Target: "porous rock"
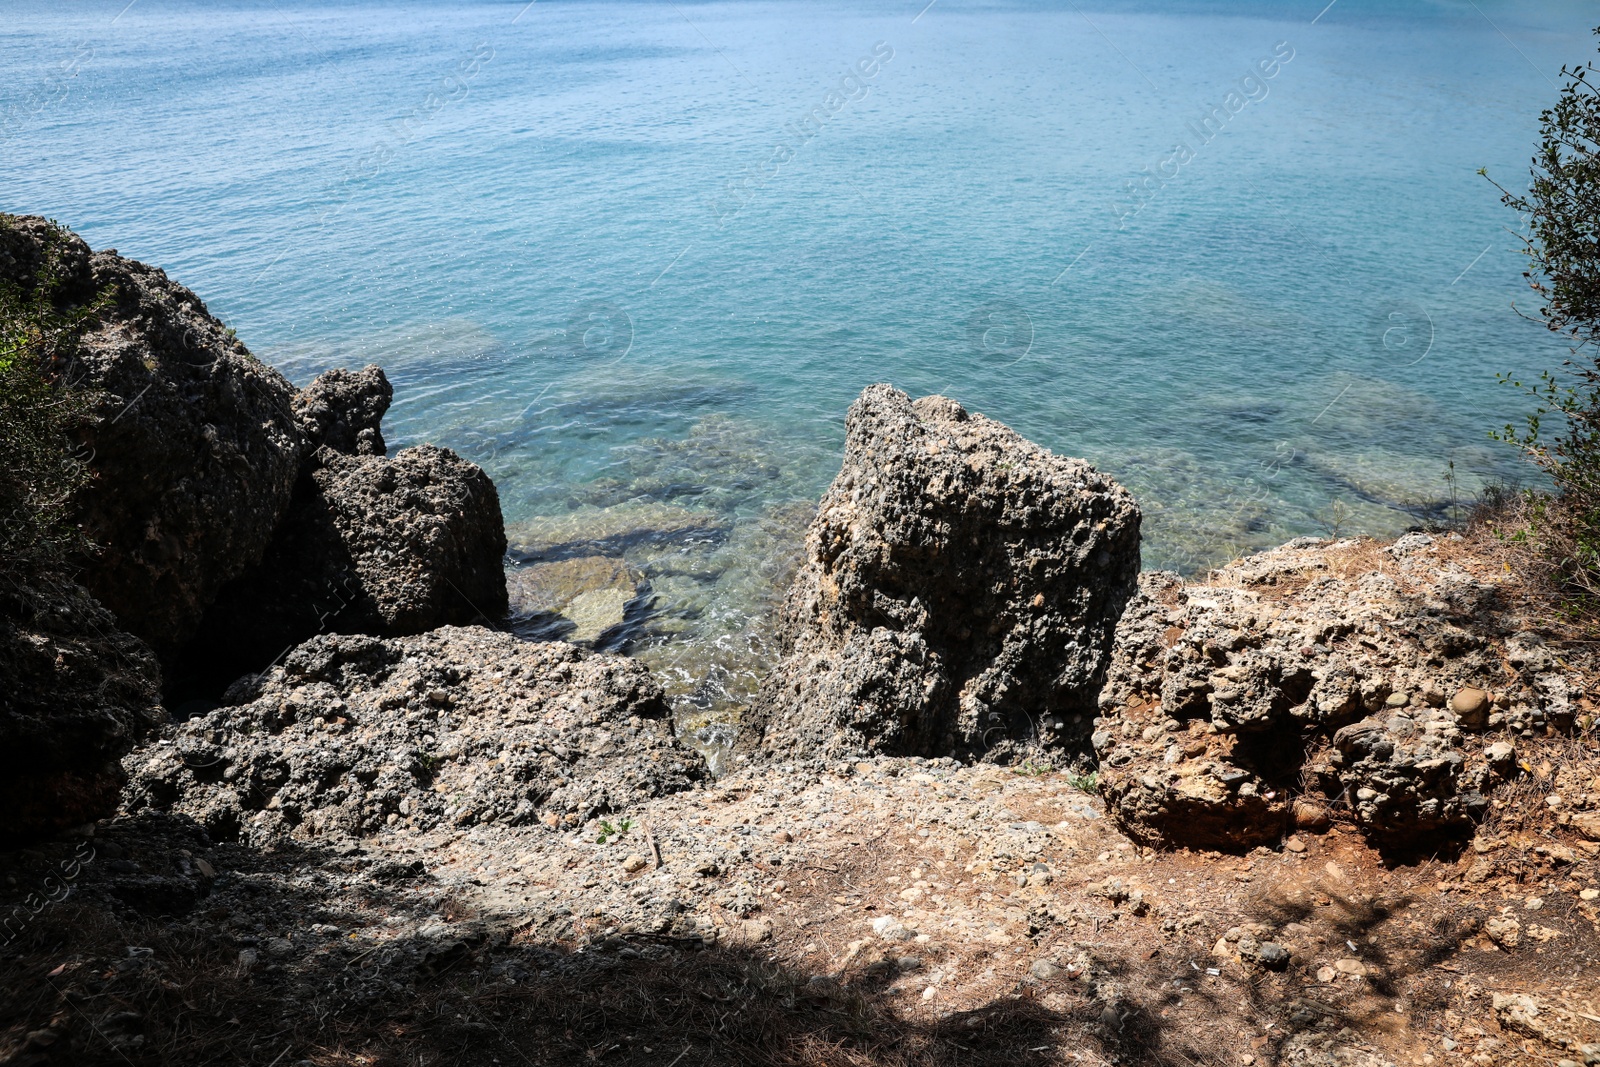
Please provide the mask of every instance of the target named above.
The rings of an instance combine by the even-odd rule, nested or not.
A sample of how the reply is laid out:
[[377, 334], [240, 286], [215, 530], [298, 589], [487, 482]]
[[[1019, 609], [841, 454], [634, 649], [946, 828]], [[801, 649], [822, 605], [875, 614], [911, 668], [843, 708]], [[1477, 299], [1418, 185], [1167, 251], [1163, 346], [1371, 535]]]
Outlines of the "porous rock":
[[60, 578], [38, 578], [25, 585], [0, 584], [0, 774], [0, 843], [38, 839], [114, 812], [123, 780], [120, 758], [164, 716], [158, 703], [160, 675], [153, 651], [139, 639], [120, 630], [111, 614], [80, 586]]
[[341, 453], [326, 445], [319, 448], [296, 490], [289, 512], [261, 563], [222, 592], [206, 620], [205, 635], [187, 652], [188, 663], [224, 667], [223, 679], [264, 667], [286, 648], [319, 633], [362, 633], [381, 636], [413, 635], [443, 625], [497, 620], [506, 614], [507, 596], [502, 564], [506, 543], [497, 490], [484, 471], [448, 450], [426, 445], [404, 449], [392, 456]]
[[848, 412], [846, 457], [806, 537], [803, 561], [785, 602], [779, 628], [780, 664], [763, 683], [746, 721], [758, 730], [767, 753], [942, 755], [1004, 759], [1024, 744], [1050, 744], [1092, 716], [1117, 619], [1133, 589], [1139, 566], [1139, 509], [1127, 491], [1082, 461], [1056, 456], [1004, 426], [940, 396], [912, 399], [885, 384], [867, 387]]
[[1314, 806], [1351, 817], [1378, 846], [1403, 852], [1465, 835], [1486, 807], [1485, 794], [1497, 780], [1481, 745], [1464, 748], [1459, 706], [1467, 703], [1476, 727], [1529, 731], [1562, 725], [1550, 717], [1559, 677], [1530, 670], [1502, 697], [1507, 710], [1477, 719], [1490, 700], [1452, 701], [1464, 689], [1492, 693], [1491, 681], [1504, 678], [1496, 588], [1439, 559], [1432, 537], [1413, 533], [1384, 551], [1384, 567], [1372, 565], [1372, 542], [1303, 540], [1234, 563], [1191, 585], [1168, 573], [1146, 574], [1120, 625], [1093, 741], [1100, 760], [1099, 780], [1113, 817], [1136, 840], [1158, 846], [1235, 849], [1276, 842], [1297, 820], [1296, 807]]
[[[113, 249], [93, 253], [81, 239], [69, 233], [57, 250], [63, 282], [56, 296], [65, 307], [88, 305], [99, 293], [110, 293], [110, 305], [84, 336], [72, 367], [62, 368], [64, 381], [98, 395], [97, 422], [84, 430], [78, 453], [87, 457], [93, 476], [74, 501], [77, 517], [100, 550], [81, 576], [91, 593], [116, 616], [122, 628], [145, 640], [165, 658], [192, 636], [219, 589], [260, 558], [291, 497], [303, 445], [290, 408], [294, 389], [280, 373], [255, 359], [192, 291], [172, 281], [159, 269], [120, 257]], [[54, 232], [43, 218], [15, 218], [0, 233], [0, 279], [30, 287]]]
[[320, 635], [299, 646], [265, 676], [243, 678], [228, 691], [229, 703], [171, 729], [166, 744], [148, 746], [129, 759], [128, 808], [172, 811], [193, 816], [215, 837], [260, 842], [285, 837], [363, 836], [396, 824], [426, 830], [441, 825], [532, 824], [542, 813], [582, 820], [690, 786], [705, 775], [703, 760], [674, 741], [659, 688], [642, 666], [628, 659], [586, 652], [566, 643], [527, 642], [482, 627], [442, 627], [418, 636], [384, 639], [361, 635]]
[[381, 368], [370, 365], [360, 371], [334, 369], [321, 374], [294, 398], [293, 411], [309, 452], [324, 447], [349, 455], [386, 455], [386, 447], [381, 431], [381, 422], [392, 401], [393, 389]]

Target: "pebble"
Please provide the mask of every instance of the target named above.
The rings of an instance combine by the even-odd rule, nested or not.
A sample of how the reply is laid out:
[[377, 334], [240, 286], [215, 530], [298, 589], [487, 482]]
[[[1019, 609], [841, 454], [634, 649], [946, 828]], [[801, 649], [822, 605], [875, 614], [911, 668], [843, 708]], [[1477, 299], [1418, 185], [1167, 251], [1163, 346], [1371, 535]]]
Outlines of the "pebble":
[[1278, 970], [1286, 967], [1290, 960], [1291, 955], [1285, 947], [1275, 942], [1262, 942], [1257, 951], [1257, 957], [1263, 966], [1273, 970]]
[[635, 873], [643, 869], [647, 866], [647, 862], [643, 857], [636, 855], [630, 855], [623, 861], [622, 865], [624, 870], [629, 873]]
[[1354, 958], [1345, 958], [1335, 961], [1333, 967], [1340, 973], [1361, 977], [1367, 975], [1367, 968], [1363, 962]]
[[1042, 981], [1046, 981], [1055, 977], [1062, 970], [1056, 963], [1045, 959], [1038, 959], [1030, 967], [1030, 975]]
[[1600, 898], [1600, 889], [1589, 888], [1581, 891], [1579, 895], [1581, 900], [1588, 901], [1593, 901]]
[[1487, 712], [1490, 700], [1489, 694], [1485, 691], [1477, 688], [1467, 687], [1459, 690], [1453, 697], [1451, 701], [1452, 710], [1459, 716], [1470, 718], [1482, 715]]
[[1304, 841], [1297, 836], [1290, 836], [1285, 842], [1285, 848], [1289, 851], [1295, 853], [1302, 853], [1306, 851], [1306, 845]]

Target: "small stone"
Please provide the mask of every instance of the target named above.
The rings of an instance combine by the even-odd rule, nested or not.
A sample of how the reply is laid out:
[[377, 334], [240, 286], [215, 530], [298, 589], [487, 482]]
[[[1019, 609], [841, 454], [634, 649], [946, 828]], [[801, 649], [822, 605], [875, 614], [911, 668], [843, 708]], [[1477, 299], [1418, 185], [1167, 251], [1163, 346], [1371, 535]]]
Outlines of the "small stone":
[[1361, 977], [1367, 975], [1367, 968], [1363, 962], [1354, 958], [1342, 958], [1334, 962], [1334, 969], [1340, 973]]
[[739, 935], [741, 940], [747, 943], [761, 943], [769, 939], [771, 935], [771, 928], [767, 923], [756, 920], [744, 920], [739, 925]]
[[1304, 798], [1295, 799], [1293, 807], [1293, 815], [1296, 827], [1302, 830], [1313, 832], [1325, 831], [1331, 825], [1331, 817], [1326, 807]]
[[1403, 691], [1391, 694], [1386, 700], [1386, 707], [1395, 708], [1405, 707], [1410, 701], [1410, 694]]
[[1290, 836], [1285, 842], [1285, 848], [1289, 851], [1295, 853], [1304, 853], [1307, 847], [1304, 841], [1296, 836]]
[[1593, 901], [1600, 898], [1600, 889], [1589, 888], [1582, 890], [1579, 894], [1580, 899], [1586, 901]]
[[1546, 797], [1544, 802], [1546, 806], [1553, 810], [1559, 810], [1565, 803], [1564, 798], [1557, 794], [1551, 794]]
[[895, 964], [897, 970], [903, 973], [915, 971], [921, 968], [922, 964], [922, 960], [918, 957], [914, 956], [904, 956], [896, 959]]
[[774, 839], [780, 843], [791, 843], [794, 839], [792, 833], [786, 830], [779, 830], [774, 835]]
[[643, 869], [647, 866], [647, 862], [643, 857], [636, 855], [630, 855], [624, 860], [622, 865], [624, 870], [629, 873], [635, 873]]
[[1541, 910], [1544, 906], [1544, 902], [1543, 898], [1534, 896], [1526, 898], [1524, 905], [1525, 909], [1530, 911]]
[[1033, 962], [1030, 968], [1030, 975], [1042, 981], [1047, 981], [1055, 977], [1062, 970], [1056, 963], [1045, 959], [1040, 959]]
[[1451, 707], [1462, 725], [1480, 725], [1486, 721], [1490, 705], [1490, 695], [1482, 689], [1468, 687], [1458, 690], [1451, 700]]
[[283, 959], [292, 956], [295, 950], [292, 942], [284, 938], [270, 938], [264, 944], [264, 948], [267, 954], [276, 959]]
[[1257, 951], [1256, 956], [1262, 965], [1271, 970], [1282, 970], [1290, 963], [1291, 954], [1285, 947], [1277, 942], [1262, 942]]
[[1338, 972], [1331, 966], [1324, 965], [1317, 970], [1316, 975], [1319, 982], [1326, 983], [1332, 982], [1337, 976]]

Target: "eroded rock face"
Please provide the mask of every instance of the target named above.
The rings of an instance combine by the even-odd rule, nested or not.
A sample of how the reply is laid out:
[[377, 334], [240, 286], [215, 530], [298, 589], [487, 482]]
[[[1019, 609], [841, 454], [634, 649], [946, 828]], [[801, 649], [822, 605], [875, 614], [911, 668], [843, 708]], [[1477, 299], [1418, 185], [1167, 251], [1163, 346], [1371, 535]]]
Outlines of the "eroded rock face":
[[636, 661], [582, 651], [566, 643], [527, 642], [481, 627], [445, 627], [414, 637], [320, 636], [307, 641], [264, 677], [243, 679], [229, 691], [227, 705], [172, 729], [169, 744], [148, 747], [129, 759], [128, 808], [167, 810], [194, 816], [215, 836], [261, 842], [281, 837], [362, 836], [392, 825], [416, 827], [577, 822], [690, 786], [705, 775], [703, 760], [674, 741], [659, 687]]
[[[102, 549], [81, 575], [91, 592], [132, 632], [166, 658], [184, 644], [221, 587], [259, 559], [289, 501], [301, 457], [302, 440], [290, 410], [294, 389], [277, 371], [255, 359], [192, 291], [169, 280], [163, 271], [119, 256], [112, 249], [93, 254], [82, 240], [70, 234], [60, 253], [66, 280], [59, 295], [65, 305], [86, 303], [107, 289], [116, 295], [102, 322], [85, 336], [76, 365], [63, 371], [67, 382], [103, 394], [98, 423], [86, 431], [80, 452], [88, 457], [95, 478], [78, 494], [77, 511], [87, 533]], [[43, 219], [20, 218], [5, 233], [0, 276], [28, 287], [39, 265], [48, 228]]]
[[246, 670], [261, 670], [286, 648], [319, 633], [361, 633], [383, 636], [413, 635], [444, 625], [498, 620], [506, 613], [507, 597], [502, 561], [506, 543], [497, 490], [484, 471], [448, 450], [426, 445], [405, 449], [392, 456], [340, 453], [325, 444], [314, 453], [287, 515], [260, 564], [224, 590], [206, 620], [206, 636], [187, 653], [190, 664], [224, 664], [224, 680]]
[[320, 375], [294, 397], [293, 408], [295, 417], [310, 453], [323, 446], [347, 455], [386, 455], [386, 447], [381, 431], [381, 422], [392, 401], [393, 389], [381, 368], [371, 364], [359, 372], [335, 368]]
[[1202, 584], [1187, 585], [1173, 574], [1148, 574], [1121, 622], [1093, 741], [1100, 760], [1100, 782], [1112, 814], [1134, 839], [1160, 846], [1236, 849], [1275, 842], [1295, 823], [1298, 799], [1302, 820], [1332, 810], [1352, 818], [1380, 847], [1406, 851], [1463, 837], [1486, 808], [1485, 795], [1515, 764], [1492, 758], [1479, 731], [1530, 732], [1571, 727], [1565, 683], [1534, 650], [1518, 683], [1507, 685], [1502, 664], [1507, 643], [1496, 625], [1497, 588], [1439, 557], [1439, 544], [1426, 535], [1409, 535], [1385, 549], [1360, 540], [1329, 543], [1307, 539], [1231, 564]]
[[0, 773], [0, 843], [42, 838], [113, 813], [123, 781], [119, 759], [164, 716], [158, 704], [160, 674], [153, 651], [137, 638], [120, 630], [114, 618], [79, 585], [60, 579], [40, 579], [25, 588], [0, 587]]
[[866, 753], [1004, 758], [1020, 744], [1047, 744], [1087, 723], [1105, 671], [1115, 623], [1133, 589], [1139, 566], [1139, 509], [1126, 491], [1082, 461], [1055, 456], [1005, 427], [940, 396], [914, 401], [886, 384], [867, 388], [848, 413], [846, 458], [807, 535], [804, 560], [786, 600], [778, 632], [782, 662], [764, 682], [748, 717], [768, 754], [795, 755]]

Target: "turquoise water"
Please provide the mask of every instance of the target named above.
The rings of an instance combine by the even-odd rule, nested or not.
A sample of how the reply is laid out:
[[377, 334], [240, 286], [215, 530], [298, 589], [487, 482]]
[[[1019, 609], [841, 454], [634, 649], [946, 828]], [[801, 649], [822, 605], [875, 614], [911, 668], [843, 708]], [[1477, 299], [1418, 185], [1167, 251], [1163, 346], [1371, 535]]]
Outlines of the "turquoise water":
[[715, 512], [716, 535], [628, 550], [654, 592], [635, 610], [631, 647], [678, 677], [677, 694], [708, 708], [755, 676], [763, 658], [760, 624], [813, 501], [837, 470], [845, 406], [870, 381], [953, 396], [1058, 451], [1086, 456], [1131, 486], [1147, 508], [1146, 564], [1190, 569], [1303, 533], [1393, 533], [1522, 468], [1485, 434], [1523, 408], [1493, 374], [1554, 365], [1564, 349], [1510, 308], [1523, 291], [1512, 216], [1476, 169], [1519, 187], [1561, 64], [1592, 57], [1592, 5], [1571, 3], [1110, 3], [589, 3], [17, 2], [0, 11], [0, 210], [52, 215], [99, 245], [163, 266], [298, 383], [335, 364], [382, 363], [397, 387], [387, 430], [392, 447], [431, 439], [457, 448], [495, 476], [512, 533], [599, 508]]

